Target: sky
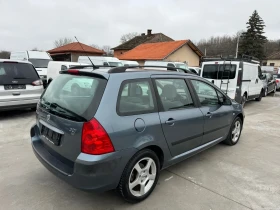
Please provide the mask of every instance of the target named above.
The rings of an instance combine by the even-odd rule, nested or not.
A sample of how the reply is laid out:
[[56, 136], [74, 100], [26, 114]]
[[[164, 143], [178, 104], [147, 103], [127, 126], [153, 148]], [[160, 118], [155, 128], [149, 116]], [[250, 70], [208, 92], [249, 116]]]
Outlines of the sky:
[[95, 44], [99, 46], [107, 45], [114, 47], [120, 44], [120, 37], [124, 34], [131, 32], [146, 33], [148, 29], [152, 29], [152, 33], [156, 33], [161, 32], [175, 40], [190, 39], [195, 43], [202, 39], [206, 39], [212, 36], [219, 35], [234, 35], [238, 31], [246, 29], [246, 23], [253, 12], [256, 9], [265, 22], [266, 26], [265, 31], [268, 39], [280, 39], [280, 1], [274, 0], [164, 0], [0, 0], [0, 51], [3, 50], [13, 51], [18, 50], [29, 50], [36, 48], [43, 50], [49, 50], [54, 48], [54, 41], [60, 38], [65, 37], [74, 38], [76, 35], [80, 42], [90, 45]]

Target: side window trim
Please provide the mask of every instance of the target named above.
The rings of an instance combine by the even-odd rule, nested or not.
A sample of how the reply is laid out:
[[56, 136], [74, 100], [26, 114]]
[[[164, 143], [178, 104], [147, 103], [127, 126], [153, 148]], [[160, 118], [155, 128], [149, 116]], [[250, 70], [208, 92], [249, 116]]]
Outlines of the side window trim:
[[[145, 114], [158, 112], [158, 104], [156, 98], [154, 89], [153, 84], [151, 80], [151, 78], [144, 78], [142, 79], [130, 79], [122, 81], [122, 82], [119, 89], [118, 94], [117, 102], [116, 107], [116, 111], [119, 116], [129, 116]], [[122, 113], [118, 110], [120, 110], [120, 101], [122, 93], [122, 91], [125, 85], [128, 83], [132, 83], [134, 82], [148, 82], [152, 96], [153, 104], [154, 104], [154, 108], [155, 109], [146, 111], [132, 112]], [[130, 93], [130, 84], [129, 84], [128, 91], [128, 96]]]

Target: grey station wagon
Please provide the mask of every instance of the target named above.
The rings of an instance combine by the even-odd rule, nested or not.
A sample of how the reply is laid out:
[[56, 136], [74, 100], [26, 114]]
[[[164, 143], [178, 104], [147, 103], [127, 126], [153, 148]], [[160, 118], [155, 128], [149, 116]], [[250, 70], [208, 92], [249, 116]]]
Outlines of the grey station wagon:
[[147, 70], [137, 67], [101, 67], [97, 69], [85, 67], [77, 67], [62, 72], [48, 87], [42, 95], [37, 107], [36, 125], [31, 128], [31, 139], [34, 153], [44, 166], [54, 174], [75, 187], [85, 190], [104, 191], [116, 189], [124, 199], [130, 202], [139, 202], [148, 197], [154, 189], [159, 178], [159, 171], [168, 167], [221, 142], [234, 146], [239, 140], [244, 119], [242, 106], [229, 98], [218, 88], [199, 76], [172, 71], [159, 71]]

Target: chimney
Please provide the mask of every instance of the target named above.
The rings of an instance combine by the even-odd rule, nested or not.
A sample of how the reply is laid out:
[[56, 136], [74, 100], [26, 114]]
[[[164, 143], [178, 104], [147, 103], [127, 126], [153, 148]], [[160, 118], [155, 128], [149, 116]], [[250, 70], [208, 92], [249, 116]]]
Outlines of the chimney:
[[141, 36], [145, 36], [145, 33], [142, 33]]
[[148, 29], [147, 32], [148, 37], [149, 36], [152, 35], [152, 29]]

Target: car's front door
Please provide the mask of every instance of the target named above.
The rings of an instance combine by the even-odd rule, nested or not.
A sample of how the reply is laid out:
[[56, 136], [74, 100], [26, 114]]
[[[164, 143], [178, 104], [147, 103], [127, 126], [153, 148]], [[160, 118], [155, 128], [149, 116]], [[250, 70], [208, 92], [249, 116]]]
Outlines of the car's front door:
[[197, 106], [191, 94], [184, 78], [154, 78], [154, 85], [157, 93], [157, 97], [160, 105], [159, 110], [159, 115], [163, 131], [170, 150], [172, 154], [172, 156], [176, 156], [195, 148], [201, 145], [202, 138], [203, 134], [203, 115], [201, 111]]
[[202, 143], [203, 144], [216, 140], [220, 140], [224, 138], [228, 135], [229, 129], [230, 128], [233, 114], [233, 111], [230, 100], [225, 97], [221, 92], [211, 85], [203, 81], [192, 79], [191, 82], [200, 102], [201, 107], [200, 108], [204, 116], [204, 131]]

